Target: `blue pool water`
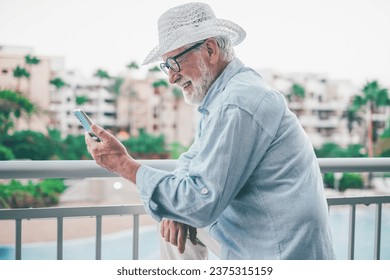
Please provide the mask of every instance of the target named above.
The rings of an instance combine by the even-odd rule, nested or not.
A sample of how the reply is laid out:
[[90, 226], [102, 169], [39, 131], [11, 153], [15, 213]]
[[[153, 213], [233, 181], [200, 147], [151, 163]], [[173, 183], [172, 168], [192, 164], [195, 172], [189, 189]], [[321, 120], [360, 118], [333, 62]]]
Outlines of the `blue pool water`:
[[[369, 260], [374, 258], [375, 223], [375, 208], [370, 206], [371, 207], [357, 208], [356, 212], [355, 239], [355, 255], [354, 259]], [[330, 210], [330, 219], [336, 254], [338, 259], [348, 259], [348, 246], [349, 224], [349, 208], [344, 207], [341, 209]], [[381, 243], [380, 252], [381, 259], [390, 260], [390, 208], [382, 208]]]
[[[112, 234], [107, 234], [102, 237], [102, 259], [111, 260], [109, 259], [122, 260], [132, 259], [132, 230], [128, 230]], [[95, 238], [93, 237], [64, 241], [63, 250], [63, 259], [82, 260], [90, 260], [95, 259]], [[149, 226], [140, 228], [140, 243], [139, 258], [144, 260], [151, 259], [159, 259], [159, 246], [156, 226]], [[34, 243], [22, 245], [22, 259], [29, 260], [47, 260], [56, 259], [56, 242], [45, 242], [43, 243]], [[0, 246], [0, 260], [15, 259], [15, 246]]]
[[[366, 207], [362, 209], [357, 208], [355, 244], [355, 259], [361, 259], [366, 260], [373, 259], [374, 253], [374, 229], [375, 209], [370, 207]], [[113, 259], [118, 260], [127, 260], [132, 258], [132, 232], [130, 230], [112, 234], [104, 235], [102, 239], [102, 259], [109, 260]], [[348, 208], [330, 210], [330, 216], [337, 259], [348, 259], [348, 221], [349, 213]], [[80, 260], [89, 260], [95, 258], [95, 238], [84, 238], [82, 239], [64, 241], [63, 256], [64, 259]], [[156, 226], [141, 227], [140, 234], [140, 241], [139, 258], [144, 260], [155, 259], [159, 259], [158, 230]], [[56, 242], [40, 243], [24, 244], [22, 248], [22, 259], [29, 260], [47, 260], [56, 259]], [[390, 260], [390, 208], [383, 209], [382, 222], [381, 259]], [[0, 245], [0, 260], [15, 259], [15, 250], [14, 246], [4, 246]]]

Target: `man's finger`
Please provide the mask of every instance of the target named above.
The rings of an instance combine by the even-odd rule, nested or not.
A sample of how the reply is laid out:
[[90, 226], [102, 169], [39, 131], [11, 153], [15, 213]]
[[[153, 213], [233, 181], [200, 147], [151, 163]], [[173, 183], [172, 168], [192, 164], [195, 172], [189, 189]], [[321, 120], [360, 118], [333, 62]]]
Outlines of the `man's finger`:
[[184, 253], [185, 249], [185, 246], [187, 234], [187, 226], [183, 224], [183, 225], [179, 227], [178, 236], [178, 245], [177, 245], [179, 253], [181, 254]]
[[165, 225], [166, 220], [165, 219], [161, 222], [160, 227], [160, 233], [161, 237], [163, 237], [164, 239]]
[[164, 238], [166, 242], [169, 242], [170, 240], [170, 232], [168, 227], [165, 227], [164, 230]]
[[197, 229], [193, 227], [189, 226], [189, 238], [193, 245], [197, 245]]
[[168, 222], [169, 226], [170, 237], [169, 242], [174, 245], [177, 246], [178, 242], [178, 231], [180, 227], [180, 223], [176, 223], [175, 221], [170, 221]]

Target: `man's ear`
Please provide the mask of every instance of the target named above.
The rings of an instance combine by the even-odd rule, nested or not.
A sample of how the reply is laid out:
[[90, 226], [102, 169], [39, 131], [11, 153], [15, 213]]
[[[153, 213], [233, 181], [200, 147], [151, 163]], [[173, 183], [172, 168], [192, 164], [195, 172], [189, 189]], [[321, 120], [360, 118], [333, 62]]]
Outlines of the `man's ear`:
[[210, 39], [206, 41], [206, 48], [210, 62], [211, 63], [215, 63], [218, 61], [219, 55], [219, 48], [215, 39]]

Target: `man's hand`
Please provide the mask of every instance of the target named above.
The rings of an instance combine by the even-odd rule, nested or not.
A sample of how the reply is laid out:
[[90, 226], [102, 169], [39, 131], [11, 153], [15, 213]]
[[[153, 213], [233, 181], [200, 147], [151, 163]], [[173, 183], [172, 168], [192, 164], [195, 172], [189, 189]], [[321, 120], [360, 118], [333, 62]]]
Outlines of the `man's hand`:
[[180, 254], [184, 253], [187, 236], [188, 233], [190, 241], [193, 245], [197, 245], [196, 237], [197, 235], [197, 229], [188, 225], [177, 222], [170, 220], [164, 219], [161, 223], [161, 227], [160, 232], [162, 237], [168, 242], [178, 247], [178, 250]]
[[93, 157], [97, 164], [134, 182], [135, 184], [136, 173], [140, 165], [140, 164], [133, 159], [128, 153], [126, 149], [121, 142], [117, 140], [114, 136], [99, 126], [95, 124], [92, 125], [92, 130], [103, 142], [96, 142], [87, 132], [85, 135], [85, 139], [87, 146], [88, 151]]

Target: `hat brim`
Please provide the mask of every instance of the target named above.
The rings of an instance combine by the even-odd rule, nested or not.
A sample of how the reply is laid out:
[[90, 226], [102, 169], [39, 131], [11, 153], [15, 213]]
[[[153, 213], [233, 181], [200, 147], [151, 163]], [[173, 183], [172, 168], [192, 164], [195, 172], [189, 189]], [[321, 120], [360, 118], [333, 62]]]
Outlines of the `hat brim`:
[[246, 33], [243, 28], [231, 21], [222, 19], [213, 19], [194, 26], [186, 26], [179, 28], [174, 32], [163, 42], [162, 42], [151, 51], [145, 59], [142, 65], [144, 65], [161, 60], [162, 55], [169, 52], [186, 45], [212, 37], [223, 36], [229, 37], [234, 47], [239, 44], [246, 38]]

